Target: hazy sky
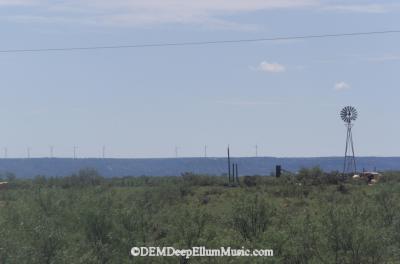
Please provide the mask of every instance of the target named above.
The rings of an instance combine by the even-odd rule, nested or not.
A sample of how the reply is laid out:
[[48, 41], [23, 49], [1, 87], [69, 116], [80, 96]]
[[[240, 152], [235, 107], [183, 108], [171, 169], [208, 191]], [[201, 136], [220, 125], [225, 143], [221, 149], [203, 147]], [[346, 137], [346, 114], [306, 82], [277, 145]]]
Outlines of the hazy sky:
[[[221, 156], [225, 154], [225, 147], [230, 143], [234, 156], [253, 156], [258, 143], [260, 156], [312, 156], [343, 155], [346, 131], [338, 115], [342, 107], [349, 104], [353, 105], [359, 110], [359, 118], [354, 128], [354, 137], [357, 154], [383, 156], [400, 155], [400, 125], [398, 118], [400, 111], [400, 34], [370, 36], [198, 46], [36, 53], [0, 53], [1, 129], [0, 146], [8, 148], [9, 157], [25, 157], [28, 145], [33, 157], [49, 156], [49, 145], [54, 145], [55, 156], [67, 157], [72, 155], [74, 145], [78, 146], [78, 157], [99, 157], [103, 145], [107, 146], [107, 157], [173, 157], [175, 145], [179, 147], [179, 156], [202, 156], [205, 143], [210, 156]], [[395, 1], [253, 0], [78, 0], [61, 1], [47, 0], [0, 0], [0, 50], [75, 47], [257, 38], [283, 36], [390, 30], [400, 30], [400, 3]]]

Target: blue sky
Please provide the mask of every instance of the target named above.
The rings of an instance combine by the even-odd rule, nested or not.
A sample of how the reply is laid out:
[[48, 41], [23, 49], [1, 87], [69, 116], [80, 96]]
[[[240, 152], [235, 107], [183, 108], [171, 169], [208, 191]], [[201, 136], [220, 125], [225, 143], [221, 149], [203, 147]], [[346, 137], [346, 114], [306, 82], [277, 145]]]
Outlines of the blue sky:
[[[173, 157], [175, 145], [179, 147], [179, 156], [202, 156], [206, 144], [210, 156], [223, 156], [229, 143], [235, 156], [254, 156], [256, 143], [262, 156], [340, 156], [344, 153], [345, 128], [338, 115], [343, 106], [350, 104], [359, 109], [359, 118], [354, 128], [356, 151], [358, 155], [400, 156], [400, 124], [396, 121], [400, 110], [399, 99], [400, 34], [370, 36], [181, 47], [169, 47], [41, 53], [0, 53], [0, 89], [1, 93], [0, 118], [2, 125], [0, 147], [8, 147], [8, 157], [25, 157], [29, 146], [33, 157], [49, 156], [49, 145], [54, 145], [55, 156], [68, 157], [72, 155], [74, 145], [78, 146], [78, 157], [99, 157], [103, 145], [107, 146], [107, 157]], [[391, 30], [400, 30], [400, 4], [395, 1], [250, 0], [205, 0], [199, 1], [165, 0], [130, 1], [126, 0], [85, 0], [57, 1], [35, 0], [0, 0], [0, 50], [16, 49], [76, 47], [255, 38], [284, 36]]]

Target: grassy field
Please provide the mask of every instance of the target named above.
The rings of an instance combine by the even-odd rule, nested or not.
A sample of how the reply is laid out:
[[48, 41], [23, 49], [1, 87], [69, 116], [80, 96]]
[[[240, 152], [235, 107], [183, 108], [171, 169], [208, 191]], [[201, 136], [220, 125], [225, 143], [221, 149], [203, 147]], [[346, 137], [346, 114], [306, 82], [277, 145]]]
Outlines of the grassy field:
[[[83, 170], [79, 174], [64, 178], [49, 178], [37, 177], [32, 180], [11, 179], [7, 189], [0, 191], [0, 263], [361, 263], [400, 263], [400, 173], [387, 172], [382, 180], [373, 186], [368, 186], [364, 180], [343, 182], [337, 173], [324, 173], [315, 168], [302, 170], [296, 177], [287, 175], [278, 179], [271, 177], [241, 177], [240, 186], [227, 186], [226, 178], [187, 174], [177, 177], [133, 177], [104, 179], [91, 170]], [[274, 250], [274, 257], [245, 258], [225, 257], [183, 259], [175, 257], [163, 258], [159, 257], [135, 258], [129, 255], [132, 246], [171, 246], [182, 249], [198, 246], [204, 246], [211, 249], [224, 247]]]

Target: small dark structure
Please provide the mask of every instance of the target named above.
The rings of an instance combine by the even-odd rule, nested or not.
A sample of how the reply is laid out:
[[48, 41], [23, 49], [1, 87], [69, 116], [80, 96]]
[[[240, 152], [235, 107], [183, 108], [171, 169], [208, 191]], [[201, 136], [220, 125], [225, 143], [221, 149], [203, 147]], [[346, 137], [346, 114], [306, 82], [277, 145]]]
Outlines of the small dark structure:
[[276, 168], [275, 176], [278, 178], [281, 177], [282, 171], [282, 166], [281, 165], [277, 165]]

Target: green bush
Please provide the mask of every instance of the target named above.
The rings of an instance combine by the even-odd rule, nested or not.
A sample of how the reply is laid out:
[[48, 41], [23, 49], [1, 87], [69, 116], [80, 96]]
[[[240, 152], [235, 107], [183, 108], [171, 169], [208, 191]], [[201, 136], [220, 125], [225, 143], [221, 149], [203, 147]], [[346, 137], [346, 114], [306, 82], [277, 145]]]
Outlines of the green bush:
[[[66, 178], [45, 178], [39, 176], [31, 180], [14, 179], [9, 188], [0, 191], [0, 263], [200, 263], [345, 263], [400, 263], [400, 184], [397, 180], [400, 174], [395, 172], [385, 173], [381, 181], [372, 186], [362, 183], [358, 184], [352, 181], [341, 181], [339, 173], [325, 173], [317, 168], [304, 169], [295, 175], [285, 175], [280, 178], [256, 176], [255, 185], [225, 186], [226, 178], [189, 174], [173, 177], [128, 177], [109, 179], [103, 178], [95, 171], [88, 169]], [[188, 261], [181, 258], [135, 258], [128, 256], [132, 246], [174, 246], [182, 249], [193, 246], [246, 248], [272, 248], [276, 255], [272, 258], [193, 258]]]

